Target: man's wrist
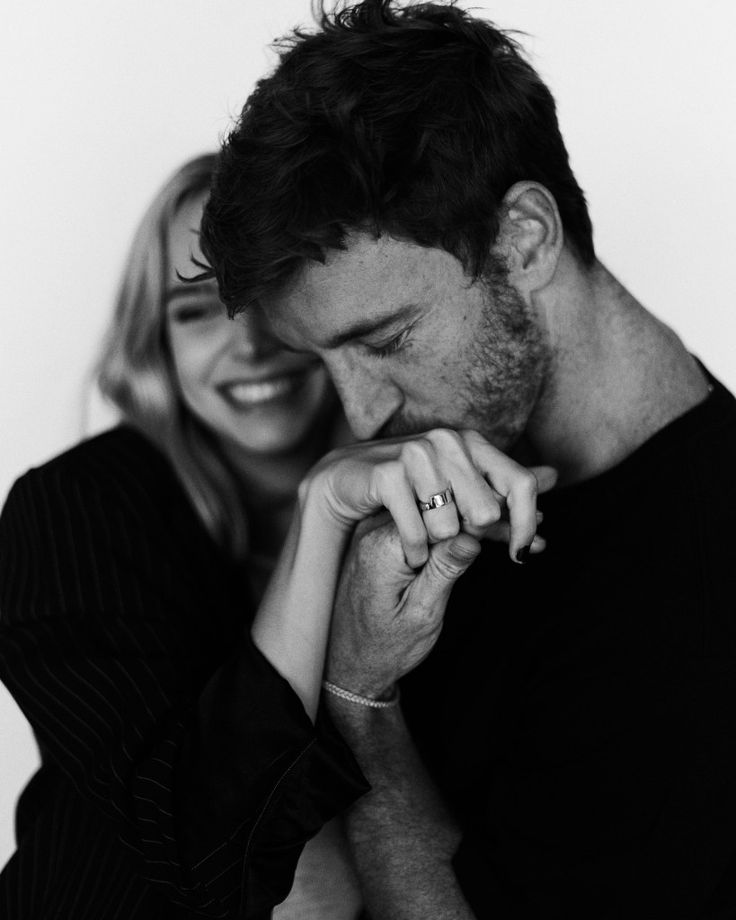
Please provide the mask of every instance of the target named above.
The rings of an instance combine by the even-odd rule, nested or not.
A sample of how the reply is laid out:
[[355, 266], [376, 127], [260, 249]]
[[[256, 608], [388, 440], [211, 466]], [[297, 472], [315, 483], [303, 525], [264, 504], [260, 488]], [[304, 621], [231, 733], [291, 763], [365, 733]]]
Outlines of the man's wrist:
[[354, 705], [377, 709], [386, 709], [398, 705], [400, 698], [400, 693], [397, 685], [393, 685], [385, 692], [377, 696], [360, 694], [325, 679], [321, 685], [327, 693]]
[[[326, 663], [323, 683], [329, 683], [355, 695], [365, 698], [382, 701], [391, 700], [398, 691], [398, 675], [375, 673], [368, 667], [362, 674], [358, 673], [354, 663], [359, 660], [360, 648], [357, 640], [354, 636], [352, 642], [346, 645], [339, 656], [335, 655], [333, 648]], [[340, 667], [340, 661], [344, 666]]]

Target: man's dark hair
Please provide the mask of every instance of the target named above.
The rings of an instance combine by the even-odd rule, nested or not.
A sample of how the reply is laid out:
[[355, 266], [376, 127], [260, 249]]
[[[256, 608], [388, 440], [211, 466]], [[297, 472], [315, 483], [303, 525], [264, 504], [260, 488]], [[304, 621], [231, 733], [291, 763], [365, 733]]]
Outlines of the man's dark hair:
[[545, 186], [557, 201], [567, 241], [586, 266], [595, 261], [591, 225], [584, 196], [574, 177], [560, 132], [553, 96], [508, 33], [450, 4], [418, 3], [401, 8], [392, 0], [367, 0], [329, 13], [318, 7], [316, 32], [297, 30], [277, 43], [281, 62], [271, 75], [259, 81], [222, 148], [202, 226], [201, 247], [218, 281], [223, 301], [233, 313], [289, 279], [308, 259], [324, 261], [326, 250], [344, 248], [346, 233], [356, 230], [388, 235], [447, 250], [476, 279], [485, 274], [499, 225], [499, 209], [505, 192], [517, 181], [534, 180]]

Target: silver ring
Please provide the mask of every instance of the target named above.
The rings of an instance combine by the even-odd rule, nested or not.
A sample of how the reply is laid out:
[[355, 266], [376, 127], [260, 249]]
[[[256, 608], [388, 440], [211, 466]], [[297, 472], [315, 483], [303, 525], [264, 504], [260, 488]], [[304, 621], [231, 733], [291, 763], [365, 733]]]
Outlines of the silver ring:
[[441, 507], [454, 501], [454, 495], [451, 487], [448, 488], [431, 496], [427, 501], [418, 500], [417, 503], [420, 511], [424, 512]]

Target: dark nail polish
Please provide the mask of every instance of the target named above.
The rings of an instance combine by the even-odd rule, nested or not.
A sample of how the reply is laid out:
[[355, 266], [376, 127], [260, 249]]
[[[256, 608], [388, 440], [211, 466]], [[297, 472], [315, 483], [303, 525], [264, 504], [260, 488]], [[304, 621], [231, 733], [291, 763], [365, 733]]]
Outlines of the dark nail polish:
[[526, 546], [522, 547], [516, 552], [516, 561], [522, 564], [526, 563], [529, 557], [530, 553], [530, 546]]

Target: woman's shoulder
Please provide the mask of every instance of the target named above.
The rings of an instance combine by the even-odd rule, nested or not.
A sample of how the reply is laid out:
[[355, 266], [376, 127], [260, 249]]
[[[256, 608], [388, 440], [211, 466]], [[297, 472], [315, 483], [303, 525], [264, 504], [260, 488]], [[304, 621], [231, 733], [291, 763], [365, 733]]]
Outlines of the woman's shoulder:
[[35, 478], [50, 478], [58, 476], [83, 476], [103, 470], [124, 472], [129, 470], [131, 475], [138, 476], [141, 472], [145, 475], [164, 475], [169, 472], [169, 465], [163, 454], [146, 436], [130, 425], [121, 423], [100, 433], [84, 439], [41, 464], [30, 467], [24, 475], [30, 475]]
[[121, 424], [77, 443], [43, 463], [29, 468], [15, 480], [3, 508], [3, 516], [23, 514], [30, 504], [44, 507], [53, 518], [62, 513], [69, 521], [81, 513], [86, 518], [93, 514], [100, 517], [116, 507], [144, 518], [155, 515], [165, 508], [169, 513], [173, 508], [188, 504], [174, 471], [163, 453], [144, 435], [129, 425]]
[[[181, 610], [199, 580], [222, 569], [217, 553], [164, 455], [140, 433], [122, 426], [89, 438], [24, 473], [14, 482], [0, 514], [0, 601], [5, 619], [24, 618], [31, 608], [35, 616], [60, 610], [85, 610], [147, 585], [156, 598], [175, 597]], [[33, 605], [25, 595], [25, 591], [35, 592]], [[159, 601], [150, 600], [151, 610]]]
[[16, 481], [28, 480], [41, 482], [97, 480], [109, 487], [115, 483], [160, 484], [175, 477], [173, 471], [163, 452], [138, 430], [127, 424], [121, 424], [78, 442], [44, 462], [30, 467]]
[[7, 626], [58, 616], [129, 612], [155, 619], [192, 615], [229, 589], [229, 569], [194, 510], [166, 457], [144, 436], [125, 426], [91, 437], [24, 473], [14, 482], [0, 514], [0, 622]]

